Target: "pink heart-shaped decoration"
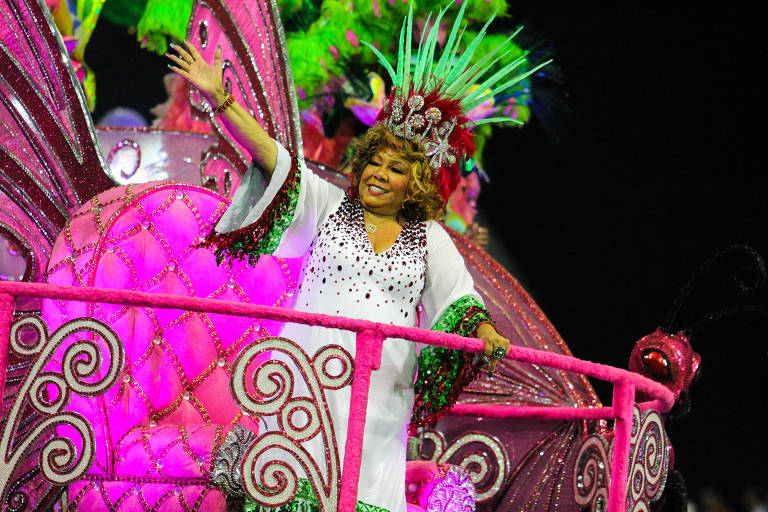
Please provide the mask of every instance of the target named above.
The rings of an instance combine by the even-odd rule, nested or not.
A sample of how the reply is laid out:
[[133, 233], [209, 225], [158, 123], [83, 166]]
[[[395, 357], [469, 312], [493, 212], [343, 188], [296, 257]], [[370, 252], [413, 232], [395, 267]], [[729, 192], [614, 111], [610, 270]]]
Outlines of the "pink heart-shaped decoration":
[[[113, 188], [92, 199], [73, 216], [54, 244], [48, 270], [48, 283], [123, 289], [289, 307], [298, 281], [301, 261], [262, 257], [254, 267], [242, 261], [218, 265], [210, 248], [196, 248], [227, 207], [229, 202], [209, 190], [177, 182], [158, 182]], [[202, 424], [225, 425], [227, 431], [236, 422], [258, 433], [258, 424], [240, 412], [229, 392], [229, 367], [243, 346], [261, 337], [279, 334], [280, 324], [272, 321], [165, 309], [45, 300], [41, 312], [51, 332], [68, 320], [81, 316], [93, 317], [111, 326], [122, 340], [125, 352], [125, 370], [117, 384], [102, 396], [90, 399], [74, 395], [68, 409], [84, 414], [93, 424], [98, 455], [90, 473], [127, 471], [119, 462], [118, 448], [135, 429], [182, 425], [190, 429]], [[62, 353], [58, 353], [50, 365], [60, 367]]]

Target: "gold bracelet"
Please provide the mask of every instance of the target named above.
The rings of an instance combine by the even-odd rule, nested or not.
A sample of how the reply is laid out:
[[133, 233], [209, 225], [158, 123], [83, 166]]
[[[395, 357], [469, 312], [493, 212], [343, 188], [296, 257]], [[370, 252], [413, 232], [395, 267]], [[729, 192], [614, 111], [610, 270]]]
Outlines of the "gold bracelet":
[[235, 100], [232, 94], [230, 93], [228, 97], [219, 105], [218, 105], [214, 111], [214, 115], [223, 113], [230, 106], [235, 102]]

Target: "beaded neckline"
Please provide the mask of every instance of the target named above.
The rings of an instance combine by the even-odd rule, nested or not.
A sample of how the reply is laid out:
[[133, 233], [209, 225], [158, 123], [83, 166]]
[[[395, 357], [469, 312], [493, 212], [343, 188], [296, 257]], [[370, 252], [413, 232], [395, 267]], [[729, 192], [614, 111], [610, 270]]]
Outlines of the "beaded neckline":
[[362, 236], [366, 248], [372, 253], [377, 256], [382, 256], [387, 254], [400, 244], [407, 230], [412, 230], [420, 223], [417, 221], [408, 221], [403, 225], [394, 242], [384, 251], [377, 253], [374, 248], [372, 242], [368, 236], [362, 205], [359, 199], [348, 196], [348, 200], [352, 200], [353, 210], [353, 219], [359, 236]]

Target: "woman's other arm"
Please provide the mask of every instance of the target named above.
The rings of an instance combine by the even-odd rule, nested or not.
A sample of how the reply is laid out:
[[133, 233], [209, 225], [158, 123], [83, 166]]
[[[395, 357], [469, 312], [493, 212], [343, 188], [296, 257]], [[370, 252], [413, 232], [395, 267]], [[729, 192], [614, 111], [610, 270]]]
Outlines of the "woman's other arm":
[[[225, 126], [237, 143], [246, 149], [268, 183], [274, 171], [277, 159], [277, 149], [274, 141], [254, 118], [238, 103], [234, 101], [221, 115], [222, 119]], [[221, 47], [217, 48], [213, 65], [209, 65], [202, 57], [195, 46], [185, 40], [186, 49], [176, 45], [170, 45], [179, 55], [165, 54], [176, 66], [169, 65], [170, 69], [183, 77], [203, 94], [214, 107], [222, 104], [230, 96], [225, 92], [222, 82], [222, 58]]]
[[496, 331], [495, 326], [489, 322], [490, 316], [484, 308], [465, 263], [449, 236], [437, 222], [430, 224], [428, 236], [427, 281], [422, 301], [428, 315], [432, 315], [430, 326], [434, 327], [440, 320], [440, 315], [461, 316], [464, 320], [459, 324], [473, 327], [468, 331], [459, 333], [466, 336], [475, 336], [483, 340], [485, 344], [484, 355], [490, 359], [490, 372], [494, 371], [498, 360], [494, 355], [494, 351], [499, 347], [503, 349], [505, 354], [509, 353], [510, 342]]

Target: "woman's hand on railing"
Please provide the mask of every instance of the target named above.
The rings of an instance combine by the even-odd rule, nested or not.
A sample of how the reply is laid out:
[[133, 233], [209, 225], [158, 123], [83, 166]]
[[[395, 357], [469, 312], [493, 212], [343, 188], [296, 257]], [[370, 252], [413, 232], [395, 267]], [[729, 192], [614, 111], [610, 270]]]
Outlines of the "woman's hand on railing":
[[[484, 323], [477, 327], [476, 333], [477, 337], [484, 341], [485, 344], [484, 355], [490, 359], [489, 377], [492, 377], [497, 363], [499, 359], [504, 357], [509, 353], [510, 345], [509, 341], [498, 333], [492, 324]], [[501, 352], [503, 349], [503, 355]]]

